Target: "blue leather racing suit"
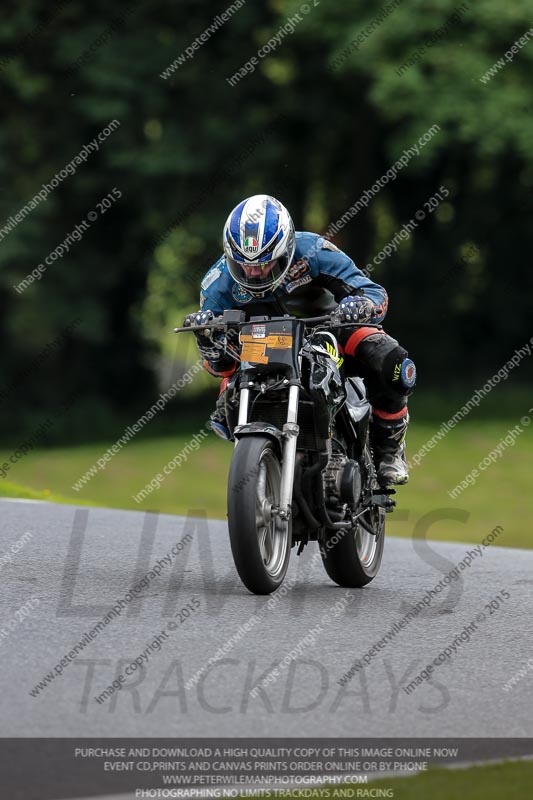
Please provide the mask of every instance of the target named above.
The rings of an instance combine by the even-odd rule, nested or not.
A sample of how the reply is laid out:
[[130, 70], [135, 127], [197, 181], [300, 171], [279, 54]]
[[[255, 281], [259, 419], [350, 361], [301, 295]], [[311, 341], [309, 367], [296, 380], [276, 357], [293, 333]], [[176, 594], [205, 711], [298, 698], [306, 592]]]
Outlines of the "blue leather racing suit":
[[[243, 309], [250, 316], [265, 314], [274, 315], [315, 316], [332, 312], [343, 298], [352, 295], [363, 295], [375, 304], [370, 323], [381, 323], [385, 317], [388, 305], [387, 293], [383, 287], [369, 279], [355, 264], [353, 260], [328, 240], [314, 233], [296, 231], [296, 246], [292, 264], [284, 281], [277, 289], [263, 297], [256, 297], [235, 282], [229, 271], [223, 255], [207, 272], [201, 284], [200, 307], [219, 315], [226, 309]], [[364, 327], [340, 337], [340, 344], [343, 350], [346, 374], [363, 376], [374, 414], [388, 420], [401, 418], [407, 414], [406, 399], [410, 388], [401, 373], [407, 353], [392, 337], [371, 327]], [[216, 361], [204, 362], [208, 371], [221, 377], [228, 377], [235, 371], [235, 363], [225, 355]]]

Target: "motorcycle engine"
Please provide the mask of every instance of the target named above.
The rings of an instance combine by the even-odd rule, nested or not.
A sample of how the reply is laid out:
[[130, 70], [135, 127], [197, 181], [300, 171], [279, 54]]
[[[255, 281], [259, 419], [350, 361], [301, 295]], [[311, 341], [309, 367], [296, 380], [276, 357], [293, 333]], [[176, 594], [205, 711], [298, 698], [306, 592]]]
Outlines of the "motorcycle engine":
[[359, 502], [362, 486], [361, 475], [359, 465], [356, 461], [348, 459], [345, 455], [338, 453], [333, 453], [330, 458], [326, 467], [323, 472], [323, 476], [326, 496], [330, 502], [333, 501], [337, 505], [347, 504], [350, 508], [355, 509]]

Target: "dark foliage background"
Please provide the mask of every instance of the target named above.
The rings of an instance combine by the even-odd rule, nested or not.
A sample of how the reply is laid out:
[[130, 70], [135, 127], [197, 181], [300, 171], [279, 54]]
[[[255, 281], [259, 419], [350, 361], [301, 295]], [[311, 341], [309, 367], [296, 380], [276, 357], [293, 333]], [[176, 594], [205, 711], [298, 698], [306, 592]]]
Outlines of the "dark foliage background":
[[[403, 0], [397, 4], [310, 0], [309, 11], [273, 52], [233, 87], [226, 81], [300, 10], [300, 2], [247, 2], [167, 80], [160, 75], [228, 6], [206, 0], [139, 0], [134, 3], [29, 0], [3, 3], [1, 33], [0, 228], [115, 118], [121, 124], [94, 154], [0, 241], [0, 423], [6, 439], [76, 398], [54, 436], [92, 437], [148, 406], [193, 351], [167, 333], [196, 304], [200, 277], [219, 254], [221, 229], [228, 212], [241, 198], [260, 191], [278, 196], [292, 211], [297, 228], [322, 231], [345, 212], [388, 168], [434, 124], [441, 129], [420, 152], [338, 235], [334, 241], [364, 267], [442, 185], [451, 194], [372, 275], [388, 289], [391, 301], [387, 325], [416, 359], [421, 374], [419, 396], [458, 384], [475, 389], [531, 337], [533, 134], [531, 79], [533, 44], [527, 44], [485, 84], [479, 79], [531, 27], [530, 2], [489, 0], [468, 3], [458, 22], [450, 22], [458, 0]], [[15, 288], [115, 186], [123, 196], [70, 250], [20, 295]], [[351, 43], [384, 9], [386, 16], [356, 50]], [[528, 383], [532, 371], [527, 358], [508, 384]], [[425, 44], [425, 54], [399, 76], [397, 69]], [[43, 358], [43, 350], [79, 318], [80, 322]]]

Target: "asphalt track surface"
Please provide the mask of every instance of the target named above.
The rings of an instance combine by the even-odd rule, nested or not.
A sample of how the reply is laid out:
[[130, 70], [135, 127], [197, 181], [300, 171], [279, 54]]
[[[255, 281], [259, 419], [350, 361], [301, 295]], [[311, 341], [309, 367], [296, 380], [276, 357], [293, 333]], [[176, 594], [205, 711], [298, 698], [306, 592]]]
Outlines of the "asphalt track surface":
[[[502, 687], [533, 655], [533, 552], [491, 545], [438, 595], [342, 687], [337, 681], [475, 546], [388, 538], [380, 576], [364, 590], [344, 590], [332, 584], [310, 546], [299, 559], [294, 550], [288, 578], [291, 589], [269, 609], [269, 598], [251, 596], [235, 576], [225, 522], [133, 512], [5, 500], [0, 502], [0, 714], [3, 737], [182, 736], [533, 737], [533, 669], [508, 692]], [[180, 541], [180, 551], [116, 617], [34, 697], [29, 693], [96, 624]], [[432, 675], [409, 695], [402, 689], [475, 619], [478, 627]], [[106, 701], [94, 699], [165, 631], [160, 650], [154, 645], [147, 661]], [[277, 667], [279, 675], [253, 699], [249, 691]], [[1, 559], [27, 531], [33, 535], [7, 562]], [[491, 612], [488, 603], [503, 590], [511, 596]], [[254, 614], [258, 618], [238, 640], [231, 639]], [[224, 656], [205, 670], [206, 662], [226, 643]], [[188, 690], [184, 684], [204, 667], [200, 680]], [[289, 654], [308, 636], [298, 653]]]

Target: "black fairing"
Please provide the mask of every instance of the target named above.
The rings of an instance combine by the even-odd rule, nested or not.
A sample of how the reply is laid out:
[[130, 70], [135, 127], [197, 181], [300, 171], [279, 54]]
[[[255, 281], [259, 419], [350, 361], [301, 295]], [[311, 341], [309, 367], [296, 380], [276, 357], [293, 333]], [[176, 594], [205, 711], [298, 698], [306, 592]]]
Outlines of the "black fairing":
[[326, 450], [326, 443], [329, 438], [332, 418], [339, 410], [346, 398], [346, 390], [340, 374], [333, 361], [329, 357], [312, 351], [308, 351], [304, 348], [303, 355], [309, 359], [309, 392], [315, 408], [315, 421], [317, 434], [322, 445], [319, 449]]
[[256, 316], [251, 318], [249, 323], [242, 326], [240, 333], [240, 341], [243, 346], [241, 353], [241, 372], [244, 379], [253, 378], [257, 379], [257, 375], [275, 372], [283, 374], [292, 381], [297, 381], [300, 377], [299, 355], [302, 345], [305, 328], [304, 323], [289, 317], [269, 317]]
[[347, 400], [341, 411], [339, 417], [342, 422], [345, 433], [354, 446], [353, 454], [359, 457], [362, 455], [363, 446], [367, 439], [367, 433], [369, 425], [371, 408], [367, 398], [363, 381], [357, 377], [350, 377], [345, 380], [345, 385], [347, 393]]

